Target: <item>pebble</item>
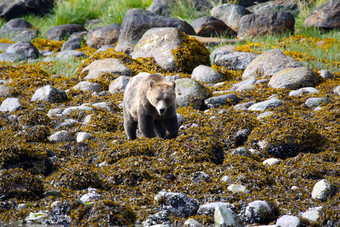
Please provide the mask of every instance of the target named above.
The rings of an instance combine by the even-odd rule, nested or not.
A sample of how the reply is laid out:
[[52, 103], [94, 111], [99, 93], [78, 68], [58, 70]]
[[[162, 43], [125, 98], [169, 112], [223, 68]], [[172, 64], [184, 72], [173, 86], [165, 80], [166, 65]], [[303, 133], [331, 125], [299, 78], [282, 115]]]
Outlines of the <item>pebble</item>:
[[248, 191], [244, 185], [236, 184], [232, 184], [228, 186], [227, 189], [232, 192], [235, 193], [248, 193]]
[[267, 165], [271, 166], [276, 165], [280, 163], [280, 160], [276, 158], [269, 158], [263, 161], [264, 166], [265, 165]]

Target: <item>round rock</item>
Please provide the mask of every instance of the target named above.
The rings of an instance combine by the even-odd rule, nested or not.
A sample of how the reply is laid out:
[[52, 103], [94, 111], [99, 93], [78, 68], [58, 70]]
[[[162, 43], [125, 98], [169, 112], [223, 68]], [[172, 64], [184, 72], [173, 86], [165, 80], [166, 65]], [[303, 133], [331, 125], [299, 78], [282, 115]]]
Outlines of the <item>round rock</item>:
[[225, 80], [225, 77], [212, 68], [208, 66], [203, 65], [199, 65], [193, 70], [191, 78], [197, 81], [205, 83], [217, 83], [222, 81]]

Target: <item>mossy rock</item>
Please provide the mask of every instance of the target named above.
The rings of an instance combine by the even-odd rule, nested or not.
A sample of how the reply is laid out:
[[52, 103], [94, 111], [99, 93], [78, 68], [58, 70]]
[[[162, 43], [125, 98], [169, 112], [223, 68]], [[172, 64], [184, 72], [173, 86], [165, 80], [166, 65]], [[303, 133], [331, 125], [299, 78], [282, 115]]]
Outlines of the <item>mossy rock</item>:
[[74, 164], [70, 163], [70, 164], [61, 169], [56, 173], [54, 175], [50, 176], [51, 178], [56, 180], [56, 184], [73, 190], [80, 190], [85, 189], [89, 187], [98, 188], [98, 189], [102, 188], [102, 183], [99, 178], [98, 174], [84, 163], [82, 164]]
[[122, 205], [117, 203], [112, 200], [106, 200], [98, 201], [90, 205], [82, 205], [75, 209], [71, 211], [72, 224], [79, 226], [83, 225], [104, 226], [131, 226], [135, 223], [136, 219], [136, 215], [130, 207]]
[[263, 151], [267, 152], [269, 156], [280, 158], [284, 158], [293, 157], [301, 153], [314, 153], [322, 151], [323, 145], [325, 144], [325, 140], [323, 136], [319, 133], [312, 123], [302, 117], [286, 116], [279, 114], [273, 117], [269, 117], [264, 124], [255, 128], [250, 135], [248, 142], [256, 147], [258, 142], [265, 141], [266, 145], [263, 147]]
[[25, 199], [32, 200], [41, 198], [43, 194], [44, 190], [43, 183], [38, 176], [35, 176], [28, 172], [18, 168], [13, 169], [7, 169], [0, 170], [0, 193], [1, 197], [6, 198], [10, 198]]

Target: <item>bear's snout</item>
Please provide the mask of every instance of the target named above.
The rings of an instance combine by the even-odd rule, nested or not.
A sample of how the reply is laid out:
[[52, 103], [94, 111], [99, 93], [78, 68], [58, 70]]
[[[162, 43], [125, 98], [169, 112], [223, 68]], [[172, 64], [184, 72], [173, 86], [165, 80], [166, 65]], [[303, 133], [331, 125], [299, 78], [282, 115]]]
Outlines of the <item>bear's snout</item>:
[[158, 110], [159, 114], [160, 116], [161, 114], [161, 116], [165, 114], [166, 109], [165, 108], [161, 108]]

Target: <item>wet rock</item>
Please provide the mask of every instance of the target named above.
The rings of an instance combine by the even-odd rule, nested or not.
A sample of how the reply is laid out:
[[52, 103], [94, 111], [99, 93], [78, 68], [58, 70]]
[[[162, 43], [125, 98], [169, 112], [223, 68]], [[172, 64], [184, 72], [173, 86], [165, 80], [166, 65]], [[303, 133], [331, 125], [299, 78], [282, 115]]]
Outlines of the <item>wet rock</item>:
[[329, 101], [326, 97], [316, 97], [314, 98], [308, 98], [305, 103], [306, 106], [311, 108], [313, 107], [317, 107], [323, 104], [327, 104], [330, 103], [330, 99]]
[[191, 22], [191, 26], [195, 29], [196, 35], [205, 37], [220, 36], [232, 35], [236, 34], [233, 30], [228, 27], [223, 21], [212, 16], [206, 16], [197, 19]]
[[191, 178], [192, 181], [196, 183], [205, 182], [203, 181], [208, 182], [210, 179], [209, 175], [202, 171], [197, 171], [199, 172], [194, 173]]
[[297, 88], [308, 87], [308, 86], [313, 87], [317, 85], [320, 81], [320, 80], [317, 74], [315, 73], [310, 69], [306, 67], [297, 67], [295, 68], [287, 68], [273, 74], [270, 80], [268, 85], [271, 87], [276, 88], [297, 89]]
[[121, 76], [111, 82], [109, 86], [109, 93], [113, 94], [118, 93], [124, 92], [125, 89], [129, 81], [129, 77], [123, 76]]
[[94, 79], [98, 79], [101, 74], [108, 73], [123, 76], [130, 76], [132, 72], [131, 71], [130, 69], [125, 66], [121, 60], [114, 58], [105, 58], [107, 59], [98, 60], [94, 61], [83, 69], [81, 73], [83, 73], [87, 74], [84, 78], [85, 80]]
[[87, 193], [80, 197], [82, 198], [78, 199], [83, 203], [85, 204], [86, 203], [92, 202], [92, 201], [101, 199], [102, 197], [99, 193], [95, 192], [91, 192]]
[[82, 38], [76, 37], [77, 38], [69, 39], [62, 45], [61, 51], [70, 50], [75, 50], [81, 48]]
[[155, 196], [155, 200], [161, 202], [162, 204], [162, 209], [167, 210], [169, 210], [174, 216], [181, 217], [187, 217], [193, 215], [195, 215], [199, 207], [199, 203], [194, 199], [192, 199], [183, 194], [179, 193], [175, 193], [171, 192], [161, 191]]
[[12, 89], [6, 85], [2, 85], [1, 83], [0, 88], [0, 97], [7, 97], [11, 96], [11, 91]]
[[69, 107], [63, 110], [62, 115], [68, 115], [72, 113], [73, 112], [83, 112], [92, 111], [90, 112], [94, 111], [92, 107], [84, 106], [71, 106], [73, 107]]
[[49, 141], [54, 142], [70, 142], [74, 140], [73, 136], [67, 131], [65, 130], [61, 130], [63, 131], [58, 131], [53, 134], [49, 137]]
[[249, 107], [248, 110], [255, 111], [263, 111], [274, 108], [281, 106], [283, 103], [282, 101], [276, 98], [272, 98], [268, 100], [262, 102], [256, 103]]
[[167, 0], [153, 0], [152, 3], [146, 10], [150, 11], [151, 13], [159, 15], [164, 16], [170, 17], [171, 15], [169, 1]]
[[19, 42], [12, 45], [7, 48], [6, 53], [13, 54], [15, 54], [19, 60], [35, 59], [39, 57], [40, 55], [39, 51], [38, 50], [34, 45], [29, 42]]
[[251, 14], [251, 12], [247, 10], [243, 7], [239, 5], [228, 4], [224, 4], [214, 7], [211, 11], [211, 15], [223, 21], [225, 24], [236, 32], [238, 32], [240, 28], [240, 23], [241, 19], [244, 15]]
[[86, 42], [88, 46], [96, 48], [99, 48], [105, 45], [108, 45], [113, 44], [118, 41], [118, 40], [120, 33], [120, 25], [116, 24], [109, 24], [111, 25], [106, 25], [108, 26], [94, 28], [93, 30], [89, 31], [86, 37]]
[[314, 185], [312, 192], [312, 199], [317, 200], [325, 201], [326, 200], [335, 193], [336, 190], [334, 186], [327, 180], [324, 179], [319, 181]]
[[184, 79], [180, 79], [176, 80], [176, 101], [177, 105], [182, 106], [193, 106], [193, 108], [198, 109], [202, 108], [204, 100], [208, 98], [210, 94], [209, 90], [198, 82], [194, 80], [186, 78], [182, 78]]
[[289, 96], [301, 96], [307, 94], [316, 94], [320, 93], [320, 91], [313, 87], [303, 87], [305, 88], [301, 88], [297, 90], [292, 90], [289, 94]]
[[238, 216], [229, 208], [227, 206], [223, 206], [223, 205], [221, 206], [216, 206], [214, 214], [215, 226], [221, 227], [226, 226], [232, 226], [239, 227], [244, 226], [242, 223], [242, 222]]
[[93, 137], [90, 133], [84, 132], [78, 132], [76, 138], [77, 143], [82, 143], [93, 138]]
[[278, 220], [277, 218], [276, 225], [283, 227], [297, 227], [301, 225], [301, 222], [299, 218], [295, 216], [289, 215], [283, 215], [285, 216], [281, 216]]
[[35, 224], [39, 223], [44, 220], [44, 219], [48, 217], [48, 213], [41, 211], [40, 212], [36, 212], [36, 213], [31, 212], [25, 219], [26, 222], [30, 224]]
[[340, 28], [340, 2], [338, 1], [331, 0], [329, 1], [328, 1], [322, 5], [314, 9], [306, 18], [304, 22], [304, 26], [307, 27], [312, 27], [328, 29]]
[[174, 18], [160, 16], [141, 9], [130, 9], [125, 15], [123, 19], [121, 27], [121, 31], [116, 48], [115, 49], [119, 51], [124, 51], [122, 52], [130, 53], [133, 51], [134, 47], [146, 31], [152, 28], [159, 27], [172, 27], [177, 28], [181, 32], [183, 32], [189, 35], [195, 35], [195, 31], [189, 24], [184, 21]]
[[58, 41], [64, 40], [68, 38], [68, 36], [72, 35], [73, 33], [78, 32], [86, 31], [86, 30], [82, 25], [74, 24], [67, 24], [63, 25], [57, 26], [51, 28], [47, 31], [45, 35], [47, 39], [51, 40]]
[[87, 92], [95, 92], [93, 91], [100, 92], [102, 90], [102, 86], [97, 83], [93, 83], [88, 81], [82, 81], [80, 82], [72, 88], [75, 90], [79, 90]]
[[11, 113], [12, 112], [14, 112], [20, 109], [21, 109], [22, 105], [20, 103], [18, 98], [7, 98], [1, 103], [0, 108], [0, 112], [5, 112], [7, 111]]
[[277, 0], [275, 1], [271, 1], [254, 5], [248, 8], [246, 8], [255, 14], [258, 14], [268, 12], [276, 11], [289, 12], [293, 14], [293, 15], [297, 15], [299, 12], [298, 4], [296, 2], [290, 1]]
[[258, 200], [255, 201], [250, 203], [241, 211], [241, 219], [248, 223], [255, 223], [266, 224], [268, 223], [275, 218], [275, 215], [273, 210], [270, 206], [266, 201]]
[[239, 102], [239, 98], [234, 94], [226, 94], [228, 95], [224, 95], [216, 96], [212, 97], [205, 100], [204, 101], [205, 104], [210, 108], [215, 108], [222, 105], [233, 105], [238, 103]]
[[225, 77], [212, 68], [208, 66], [203, 65], [199, 65], [193, 70], [191, 78], [199, 82], [208, 83], [217, 83], [222, 81], [225, 80]]
[[241, 103], [234, 106], [233, 109], [237, 110], [238, 111], [247, 111], [249, 107], [253, 105], [254, 104], [256, 103], [253, 102], [249, 102], [245, 103]]
[[245, 186], [244, 185], [236, 184], [232, 184], [228, 186], [227, 189], [232, 192], [235, 193], [247, 193], [249, 192]]
[[264, 166], [265, 165], [267, 165], [271, 166], [276, 165], [280, 163], [280, 160], [276, 158], [269, 158], [263, 161]]
[[214, 214], [216, 207], [220, 206], [220, 207], [224, 206], [228, 208], [234, 208], [234, 205], [230, 204], [231, 203], [219, 202], [215, 202], [211, 203], [207, 203], [199, 206], [199, 208], [197, 212], [198, 215], [205, 215], [210, 216], [214, 215]]
[[2, 26], [0, 30], [0, 37], [5, 39], [9, 39], [15, 41], [24, 41], [29, 42], [35, 38], [36, 38], [38, 34], [38, 30], [34, 29], [32, 25], [24, 19], [22, 18], [17, 18], [11, 20]]
[[322, 70], [318, 71], [318, 72], [322, 78], [329, 79], [334, 79], [335, 77], [332, 73], [327, 70]]
[[242, 76], [243, 80], [247, 79], [250, 76], [254, 76], [257, 78], [265, 77], [267, 76], [271, 76], [277, 72], [287, 68], [291, 68], [302, 67], [302, 64], [294, 59], [285, 55], [281, 50], [276, 49], [272, 49], [261, 54], [254, 59], [248, 66], [244, 72]]
[[171, 224], [170, 215], [170, 211], [168, 210], [163, 210], [165, 211], [161, 211], [153, 215], [150, 215], [143, 223], [144, 226], [147, 227], [160, 225], [161, 226], [170, 226]]
[[71, 58], [73, 58], [88, 57], [83, 52], [75, 50], [65, 50], [63, 51], [58, 53], [56, 57], [61, 60], [67, 60]]
[[221, 66], [225, 67], [230, 70], [233, 70], [244, 71], [250, 63], [252, 61], [258, 56], [258, 54], [249, 52], [226, 51], [223, 52], [221, 51], [217, 53], [216, 53], [214, 62], [217, 66]]
[[65, 91], [55, 88], [50, 85], [47, 85], [43, 87], [38, 89], [37, 89], [31, 99], [31, 101], [37, 101], [55, 103], [62, 102], [67, 100], [67, 96]]
[[184, 226], [187, 227], [202, 227], [202, 225], [196, 220], [192, 218], [190, 218], [184, 222]]
[[5, 0], [0, 2], [0, 17], [4, 19], [8, 20], [21, 17], [25, 15], [32, 14], [43, 16], [51, 12], [54, 6], [54, 1], [39, 0], [35, 0], [19, 1], [18, 0], [10, 1]]
[[242, 39], [246, 38], [250, 38], [258, 36], [263, 36], [269, 34], [276, 34], [293, 33], [294, 31], [295, 20], [293, 15], [288, 12], [269, 12], [265, 13], [246, 15], [242, 17], [240, 23], [240, 27], [237, 38]]

